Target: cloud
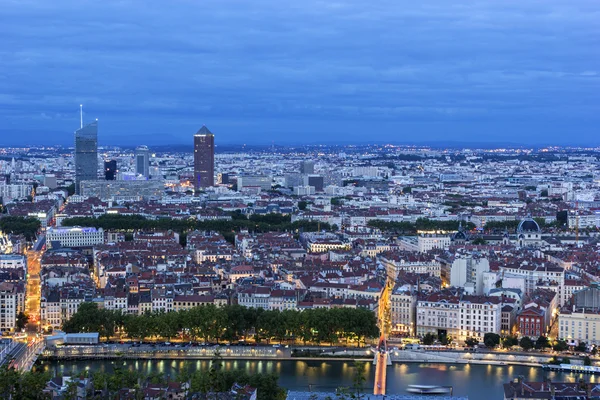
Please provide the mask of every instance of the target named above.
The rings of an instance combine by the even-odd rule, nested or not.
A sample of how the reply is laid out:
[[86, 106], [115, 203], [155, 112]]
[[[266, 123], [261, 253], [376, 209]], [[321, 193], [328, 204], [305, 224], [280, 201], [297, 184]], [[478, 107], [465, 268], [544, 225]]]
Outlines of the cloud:
[[541, 130], [549, 140], [565, 141], [570, 131], [578, 132], [582, 141], [597, 142], [594, 126], [598, 124], [600, 58], [598, 54], [600, 3], [594, 0], [534, 0], [525, 2], [514, 0], [425, 0], [417, 2], [385, 0], [370, 3], [357, 0], [282, 2], [271, 0], [206, 0], [140, 1], [128, 0], [82, 1], [0, 0], [0, 60], [0, 125], [32, 131], [32, 139], [45, 125], [70, 134], [78, 123], [77, 108], [82, 102], [90, 118], [98, 117], [107, 136], [127, 130], [133, 135], [164, 133], [185, 139], [203, 122], [232, 141], [271, 142], [281, 132], [294, 132], [300, 120], [313, 127], [303, 135], [293, 135], [300, 141], [345, 139], [345, 121], [362, 121], [376, 132], [377, 140], [396, 140], [398, 127], [409, 122], [411, 131], [402, 136], [428, 139], [450, 134], [457, 140], [471, 140], [475, 134], [463, 127], [470, 123], [495, 132], [489, 140], [527, 140]]

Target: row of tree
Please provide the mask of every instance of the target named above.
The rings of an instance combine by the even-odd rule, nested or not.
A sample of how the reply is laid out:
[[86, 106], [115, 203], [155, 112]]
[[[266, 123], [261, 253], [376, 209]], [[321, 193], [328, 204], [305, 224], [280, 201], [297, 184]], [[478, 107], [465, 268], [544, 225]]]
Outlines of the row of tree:
[[258, 341], [280, 341], [322, 343], [338, 343], [343, 340], [361, 342], [378, 336], [379, 332], [377, 327], [375, 314], [369, 310], [357, 308], [309, 309], [304, 311], [288, 310], [283, 311], [248, 308], [238, 305], [230, 305], [222, 307], [207, 305], [176, 312], [157, 312], [138, 315], [123, 314], [119, 311], [98, 308], [97, 303], [82, 303], [73, 317], [63, 324], [63, 330], [67, 332], [99, 332], [101, 336], [108, 339], [120, 333], [132, 339], [143, 340], [150, 338], [168, 339], [182, 336], [185, 340], [224, 341], [232, 342], [244, 338], [252, 337]]
[[[415, 223], [378, 220], [372, 220], [368, 222], [368, 226], [388, 232], [394, 232], [410, 234], [414, 234], [418, 231], [457, 231], [459, 227], [459, 221], [440, 221], [423, 218], [418, 218]], [[475, 228], [474, 224], [470, 222], [466, 223], [463, 223], [463, 229], [470, 230]]]
[[232, 213], [232, 220], [222, 220], [200, 221], [194, 218], [184, 219], [173, 219], [168, 217], [151, 220], [139, 215], [103, 215], [97, 218], [79, 217], [63, 219], [62, 226], [80, 226], [102, 228], [106, 230], [130, 231], [137, 230], [171, 230], [183, 233], [194, 230], [215, 231], [227, 236], [233, 232], [237, 232], [244, 229], [255, 232], [287, 231], [291, 232], [300, 231], [315, 231], [319, 229], [330, 230], [330, 224], [304, 220], [292, 222], [289, 215], [274, 214], [260, 215], [253, 215], [248, 218], [240, 213]]
[[39, 219], [29, 217], [13, 216], [4, 216], [0, 218], [0, 231], [5, 233], [20, 234], [24, 235], [28, 241], [32, 241], [36, 236], [41, 226]]
[[[510, 348], [514, 346], [520, 346], [522, 349], [527, 351], [532, 349], [541, 350], [552, 348], [555, 351], [560, 352], [568, 350], [570, 346], [566, 341], [560, 339], [552, 342], [545, 336], [540, 336], [535, 340], [529, 337], [525, 336], [520, 339], [518, 337], [509, 335], [504, 337], [494, 333], [486, 333], [483, 339], [485, 347], [493, 348], [501, 345], [503, 348]], [[575, 351], [580, 352], [587, 352], [587, 344], [584, 342], [579, 342], [574, 348]], [[465, 341], [465, 346], [472, 347], [480, 343], [476, 338], [467, 338]]]

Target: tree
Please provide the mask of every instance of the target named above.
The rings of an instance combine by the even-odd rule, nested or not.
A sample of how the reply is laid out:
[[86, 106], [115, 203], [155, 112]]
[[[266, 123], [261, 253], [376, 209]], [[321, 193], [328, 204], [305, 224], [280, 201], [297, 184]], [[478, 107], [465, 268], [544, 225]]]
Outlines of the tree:
[[464, 342], [467, 347], [473, 347], [479, 344], [479, 342], [477, 339], [470, 337], [468, 337]]
[[27, 324], [29, 320], [29, 319], [28, 315], [23, 312], [21, 312], [17, 314], [16, 321], [16, 329], [19, 331], [23, 330]]
[[542, 190], [540, 193], [540, 197], [548, 197], [548, 190], [546, 189]]
[[565, 341], [561, 340], [557, 340], [554, 344], [553, 346], [553, 350], [559, 352], [560, 352], [568, 350], [569, 346], [568, 345]]
[[484, 343], [486, 347], [492, 348], [498, 346], [500, 343], [500, 335], [493, 333], [489, 332], [484, 335]]
[[35, 237], [41, 226], [40, 220], [31, 217], [9, 216], [3, 216], [0, 220], [0, 231], [7, 233], [20, 234], [24, 235], [28, 241], [32, 241]]
[[474, 245], [487, 245], [487, 241], [481, 237], [476, 237], [471, 243]]
[[366, 397], [363, 393], [364, 388], [363, 386], [366, 379], [365, 374], [365, 370], [366, 362], [354, 362], [354, 369], [353, 382], [351, 394], [351, 399], [362, 399]]
[[437, 338], [434, 334], [430, 333], [427, 333], [422, 339], [422, 344], [427, 345], [433, 345], [435, 341]]
[[534, 347], [534, 343], [531, 338], [530, 338], [526, 336], [520, 339], [519, 345], [523, 348], [523, 350], [527, 351], [533, 348]]
[[551, 346], [547, 337], [542, 335], [543, 336], [539, 336], [536, 341], [535, 346], [536, 349], [539, 350], [551, 347]]
[[30, 372], [20, 372], [14, 368], [10, 368], [4, 365], [0, 369], [0, 397], [3, 399], [22, 399], [35, 400], [50, 399], [49, 393], [42, 393], [50, 377], [50, 373]]
[[580, 352], [587, 352], [587, 345], [585, 342], [581, 341], [580, 341], [575, 348], [575, 351]]
[[451, 344], [453, 340], [453, 337], [449, 335], [440, 335], [439, 339], [441, 344], [445, 346], [447, 346]]
[[305, 210], [307, 207], [308, 203], [305, 201], [299, 201], [298, 204], [298, 209], [301, 210]]
[[504, 348], [508, 348], [519, 345], [519, 341], [517, 337], [513, 336], [508, 336], [502, 339], [502, 345]]
[[590, 357], [586, 355], [584, 358], [584, 365], [587, 366], [591, 366], [592, 364]]

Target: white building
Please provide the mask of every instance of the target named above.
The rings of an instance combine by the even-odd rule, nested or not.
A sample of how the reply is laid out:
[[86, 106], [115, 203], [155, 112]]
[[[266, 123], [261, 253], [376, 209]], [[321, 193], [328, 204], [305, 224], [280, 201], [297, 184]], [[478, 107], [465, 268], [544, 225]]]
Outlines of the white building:
[[32, 194], [33, 187], [31, 185], [21, 184], [0, 184], [0, 197], [5, 204], [14, 200], [23, 199]]
[[104, 243], [104, 232], [102, 228], [97, 229], [92, 227], [70, 227], [52, 228], [52, 227], [47, 230], [47, 237], [46, 237], [49, 249], [53, 247], [53, 243], [60, 243], [60, 247], [92, 247], [96, 245]]
[[439, 293], [434, 293], [423, 299], [418, 301], [416, 311], [417, 317], [416, 321], [417, 325], [416, 333], [420, 336], [430, 333], [437, 335], [441, 334], [453, 337], [455, 342], [461, 342], [470, 336], [481, 340], [486, 332], [501, 334], [502, 310], [501, 298], [495, 297], [462, 295], [461, 297]]
[[24, 311], [25, 299], [25, 295], [24, 286], [2, 281], [0, 284], [0, 332], [6, 332], [15, 330], [16, 324], [17, 314]]
[[494, 333], [501, 334], [502, 312], [502, 308], [501, 299], [497, 297], [471, 296], [463, 296], [459, 304], [460, 312], [459, 324], [460, 328], [459, 340], [463, 340], [469, 337], [477, 338], [482, 342], [485, 333]]
[[558, 337], [570, 342], [577, 341], [577, 342], [582, 341], [588, 344], [600, 344], [600, 315], [598, 312], [586, 311], [583, 309], [579, 309], [574, 311], [570, 310], [565, 310], [561, 311], [558, 317], [559, 325]]
[[421, 252], [427, 252], [434, 249], [448, 249], [451, 242], [451, 238], [447, 235], [428, 234], [426, 235], [420, 235], [418, 238], [418, 250]]
[[450, 285], [452, 286], [465, 288], [473, 294], [480, 295], [484, 294], [484, 273], [491, 271], [488, 260], [485, 258], [474, 257], [473, 255], [468, 255], [466, 256], [461, 256], [455, 259], [451, 267]]
[[244, 176], [239, 176], [237, 182], [237, 186], [238, 190], [242, 190], [243, 188], [254, 187], [259, 187], [261, 190], [266, 191], [271, 190], [272, 184], [272, 180], [273, 180], [271, 176], [253, 175], [246, 175]]
[[391, 313], [391, 319], [392, 331], [411, 335], [415, 335], [416, 319], [416, 313], [417, 295], [408, 291], [395, 291], [392, 294], [390, 299]]
[[26, 273], [27, 267], [27, 260], [25, 256], [14, 254], [4, 254], [0, 256], [0, 269], [23, 269]]
[[[500, 266], [500, 270], [503, 280], [503, 287], [513, 287], [523, 289], [526, 296], [530, 294], [540, 285], [546, 285], [550, 283], [554, 286], [558, 286], [558, 292], [561, 293], [565, 280], [564, 268], [552, 263], [544, 262], [537, 264], [531, 264], [524, 262], [520, 265], [512, 265]], [[504, 281], [511, 277], [522, 277], [526, 286], [523, 288], [516, 286], [507, 286]]]
[[417, 323], [416, 334], [419, 336], [423, 336], [429, 333], [436, 335], [442, 333], [448, 336], [456, 337], [459, 333], [459, 298], [454, 296], [446, 296], [440, 293], [434, 293], [426, 298], [417, 302], [416, 313], [416, 325]]

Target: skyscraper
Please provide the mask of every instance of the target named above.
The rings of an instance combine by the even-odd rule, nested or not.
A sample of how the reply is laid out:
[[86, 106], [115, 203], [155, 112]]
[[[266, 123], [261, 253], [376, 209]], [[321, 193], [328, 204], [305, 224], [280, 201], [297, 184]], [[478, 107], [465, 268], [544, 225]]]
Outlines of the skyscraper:
[[147, 146], [140, 146], [135, 149], [135, 159], [136, 173], [142, 175], [147, 178], [149, 177], [149, 150]]
[[303, 174], [314, 174], [314, 161], [309, 161], [302, 161], [300, 165], [300, 173]]
[[117, 172], [117, 165], [116, 160], [108, 160], [104, 161], [104, 172], [105, 180], [115, 180]]
[[214, 186], [214, 135], [210, 132], [206, 126], [203, 126], [194, 136], [194, 186], [195, 190], [206, 187]]
[[98, 128], [98, 122], [95, 121], [82, 127], [75, 132], [75, 193], [80, 195], [80, 182], [86, 180], [97, 180], [98, 176], [97, 142]]

